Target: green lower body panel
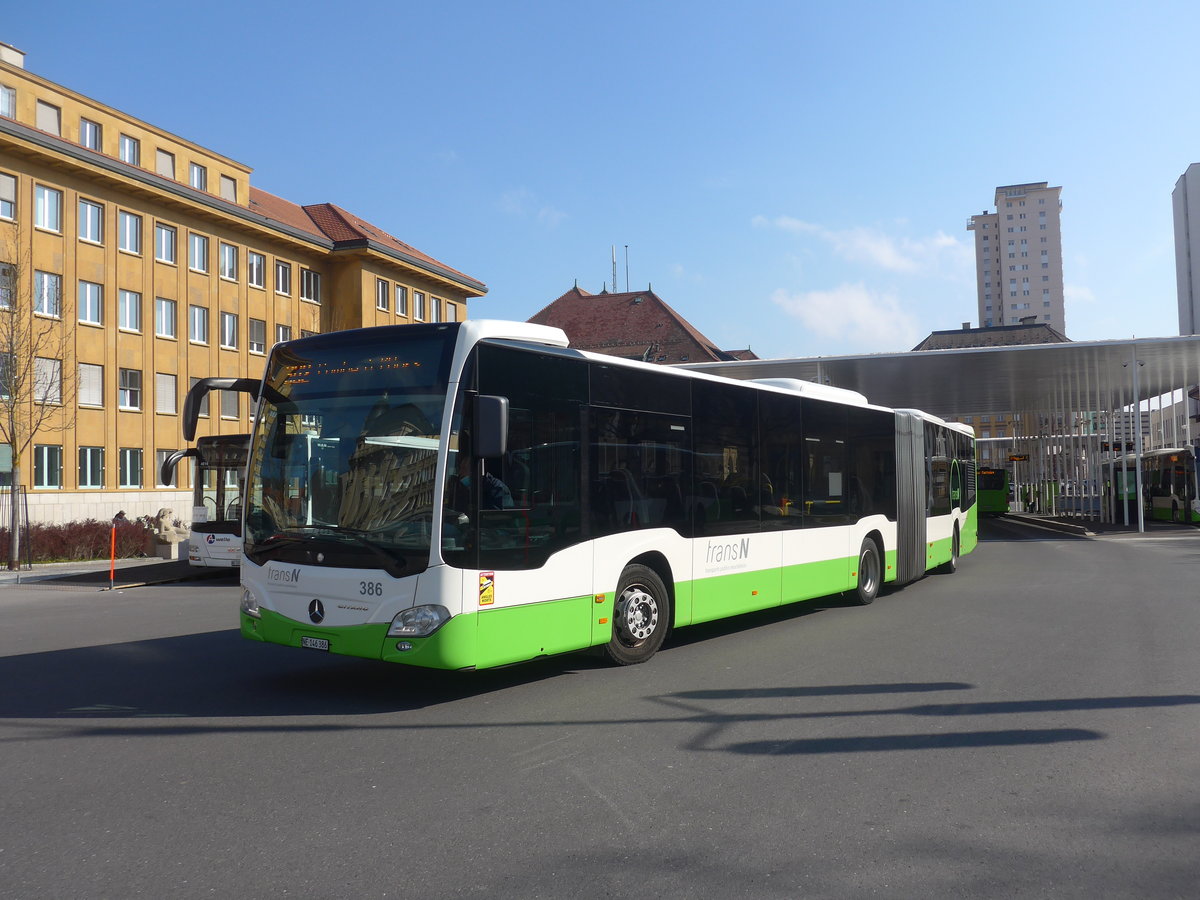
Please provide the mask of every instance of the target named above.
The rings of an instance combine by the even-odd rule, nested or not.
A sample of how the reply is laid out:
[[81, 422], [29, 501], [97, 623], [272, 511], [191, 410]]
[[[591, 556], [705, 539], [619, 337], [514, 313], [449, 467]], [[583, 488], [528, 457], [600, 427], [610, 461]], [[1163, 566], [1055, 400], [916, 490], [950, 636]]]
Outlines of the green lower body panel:
[[857, 582], [856, 559], [847, 558], [785, 567], [781, 570], [767, 570], [718, 576], [688, 583], [692, 598], [691, 618], [685, 621], [676, 617], [676, 624], [693, 624], [843, 592], [854, 588]]
[[595, 603], [591, 595], [509, 607], [485, 609], [475, 614], [478, 621], [477, 668], [483, 668], [504, 665], [529, 659], [581, 649], [591, 645], [593, 633], [591, 625]]

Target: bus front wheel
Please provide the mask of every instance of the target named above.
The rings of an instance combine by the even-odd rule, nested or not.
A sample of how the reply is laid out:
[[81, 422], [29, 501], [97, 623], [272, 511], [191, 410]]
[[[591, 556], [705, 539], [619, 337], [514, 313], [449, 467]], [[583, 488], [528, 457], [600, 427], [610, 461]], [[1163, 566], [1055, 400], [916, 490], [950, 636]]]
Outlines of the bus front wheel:
[[882, 580], [882, 569], [878, 546], [872, 538], [868, 537], [863, 540], [858, 556], [857, 584], [855, 599], [861, 605], [867, 605], [873, 602], [879, 594]]
[[613, 634], [605, 649], [610, 659], [621, 665], [631, 665], [648, 661], [662, 645], [670, 621], [670, 602], [667, 590], [662, 580], [654, 570], [644, 565], [632, 564], [624, 570], [620, 578], [613, 616]]

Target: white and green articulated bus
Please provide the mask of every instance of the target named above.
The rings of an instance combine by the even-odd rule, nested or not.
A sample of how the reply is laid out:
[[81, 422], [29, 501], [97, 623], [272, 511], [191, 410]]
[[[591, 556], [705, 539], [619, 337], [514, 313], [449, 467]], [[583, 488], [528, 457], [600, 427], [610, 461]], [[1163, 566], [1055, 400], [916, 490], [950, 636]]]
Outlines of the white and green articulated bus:
[[264, 374], [250, 450], [244, 507], [241, 631], [248, 639], [440, 669], [486, 668], [597, 646], [622, 665], [649, 660], [673, 628], [842, 592], [870, 604], [885, 583], [910, 583], [936, 567], [950, 572], [976, 544], [975, 463], [971, 430], [919, 412], [872, 407], [861, 395], [797, 381], [747, 382], [572, 350], [561, 330], [523, 323], [471, 320], [461, 323], [391, 326], [317, 335], [274, 346]]

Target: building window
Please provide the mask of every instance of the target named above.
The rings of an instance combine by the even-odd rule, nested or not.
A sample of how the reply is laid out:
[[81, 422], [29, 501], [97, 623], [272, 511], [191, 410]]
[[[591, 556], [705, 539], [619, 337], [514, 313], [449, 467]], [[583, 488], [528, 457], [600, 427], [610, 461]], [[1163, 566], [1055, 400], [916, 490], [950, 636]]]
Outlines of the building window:
[[78, 238], [82, 240], [98, 244], [102, 243], [103, 235], [103, 209], [102, 205], [91, 201], [80, 199], [79, 207]]
[[0, 172], [0, 218], [11, 220], [15, 219], [16, 201], [16, 180], [15, 176]]
[[159, 223], [155, 228], [156, 260], [175, 265], [177, 256], [177, 231], [174, 227]]
[[200, 191], [207, 191], [207, 168], [194, 162], [189, 164], [189, 184], [193, 188]]
[[78, 367], [78, 401], [81, 406], [96, 407], [103, 407], [103, 365], [80, 363]]
[[[207, 418], [209, 415], [209, 397], [207, 392], [199, 402], [197, 412], [199, 416]], [[189, 391], [200, 380], [197, 376], [189, 379]]]
[[98, 123], [85, 118], [81, 118], [80, 123], [80, 144], [85, 147], [97, 151], [102, 150], [102, 126]]
[[440, 311], [441, 301], [436, 297], [431, 296], [429, 306], [429, 321], [435, 323], [440, 321], [439, 313]]
[[232, 391], [223, 391], [221, 393], [221, 417], [235, 419], [239, 417], [239, 393]]
[[0, 85], [0, 115], [9, 118], [16, 118], [16, 93], [14, 88], [8, 86]]
[[166, 450], [161, 449], [156, 451], [156, 458], [155, 475], [157, 486], [162, 487], [173, 488], [178, 487], [178, 465], [172, 468], [169, 481], [165, 482], [161, 481], [161, 475], [164, 463], [175, 451], [170, 449]]
[[286, 342], [291, 340], [291, 327], [288, 325], [277, 324], [276, 329], [276, 343]]
[[95, 325], [102, 325], [103, 299], [103, 288], [101, 284], [84, 281], [80, 281], [78, 287], [78, 314], [80, 322]]
[[142, 384], [142, 374], [140, 370], [119, 368], [118, 405], [121, 410], [141, 410]]
[[189, 310], [189, 340], [197, 343], [208, 344], [208, 309], [202, 306], [190, 305]]
[[175, 176], [175, 158], [173, 154], [159, 148], [156, 152], [156, 173], [160, 176], [174, 180]]
[[425, 296], [423, 292], [413, 291], [412, 298], [413, 303], [412, 307], [413, 315], [413, 319], [417, 321], [425, 321]]
[[300, 273], [300, 295], [301, 299], [309, 302], [317, 303], [321, 303], [321, 283], [320, 274], [309, 269], [301, 268]]
[[155, 412], [159, 414], [168, 414], [173, 415], [177, 413], [177, 378], [175, 374], [155, 373]]
[[238, 315], [226, 312], [220, 312], [220, 347], [228, 349], [236, 349], [238, 338]]
[[387, 311], [390, 307], [390, 283], [383, 279], [377, 279], [376, 288], [376, 305], [379, 310]]
[[62, 206], [63, 192], [38, 184], [35, 188], [35, 226], [39, 228], [61, 234]]
[[457, 322], [457, 306], [451, 302], [447, 301], [445, 308], [446, 317], [445, 318], [447, 322]]
[[125, 290], [119, 290], [118, 326], [121, 330], [137, 332], [141, 332], [141, 303], [142, 295], [137, 292]]
[[118, 141], [119, 158], [125, 163], [136, 166], [140, 166], [140, 141], [128, 135], [121, 134]]
[[291, 266], [288, 262], [277, 261], [275, 268], [275, 289], [277, 293], [285, 295], [290, 295], [291, 289]]
[[263, 288], [265, 284], [265, 255], [252, 251], [248, 251], [248, 267], [247, 271], [248, 283], [251, 287]]
[[141, 239], [142, 217], [122, 210], [118, 212], [119, 249], [136, 254], [141, 254]]
[[222, 174], [219, 178], [219, 192], [221, 198], [232, 203], [237, 203], [237, 183], [235, 179]]
[[104, 447], [82, 446], [78, 450], [78, 488], [104, 488]]
[[63, 450], [61, 445], [34, 445], [34, 487], [42, 489], [60, 489], [62, 485], [62, 476]]
[[175, 300], [158, 297], [155, 301], [155, 332], [158, 337], [177, 338], [177, 309]]
[[250, 318], [248, 324], [248, 348], [251, 353], [256, 353], [261, 354], [265, 352], [266, 330], [266, 322], [260, 319]]
[[36, 103], [36, 113], [35, 124], [38, 129], [61, 137], [61, 108], [38, 99]]
[[34, 377], [33, 384], [35, 401], [40, 404], [53, 405], [62, 404], [62, 364], [61, 360], [38, 357], [34, 361]]
[[395, 293], [396, 299], [396, 314], [402, 316], [407, 316], [408, 312], [408, 292], [406, 287], [401, 285], [397, 284]]
[[141, 488], [142, 484], [143, 451], [139, 448], [119, 448], [120, 488]]
[[220, 254], [220, 277], [230, 280], [236, 280], [238, 276], [238, 248], [233, 245], [221, 243], [219, 252]]
[[62, 282], [61, 275], [39, 271], [35, 271], [34, 288], [35, 286], [34, 307], [35, 313], [58, 318], [61, 314]]
[[189, 236], [189, 268], [195, 272], [208, 272], [208, 237], [191, 232]]

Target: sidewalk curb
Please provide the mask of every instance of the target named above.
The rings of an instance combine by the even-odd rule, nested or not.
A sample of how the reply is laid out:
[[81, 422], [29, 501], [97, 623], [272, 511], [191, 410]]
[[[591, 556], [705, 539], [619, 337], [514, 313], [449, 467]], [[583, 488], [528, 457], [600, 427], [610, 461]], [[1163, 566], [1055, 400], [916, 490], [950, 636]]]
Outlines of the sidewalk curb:
[[176, 577], [157, 579], [139, 582], [123, 583], [118, 583], [111, 585], [103, 585], [98, 588], [99, 591], [113, 591], [132, 588], [172, 584], [202, 580], [229, 574], [230, 570], [224, 568], [220, 569], [200, 569], [195, 572]]
[[1006, 513], [1005, 518], [1019, 522], [1024, 525], [1041, 528], [1047, 530], [1087, 537], [1095, 537], [1096, 533], [1084, 526], [1071, 524], [1055, 520], [1020, 514]]

